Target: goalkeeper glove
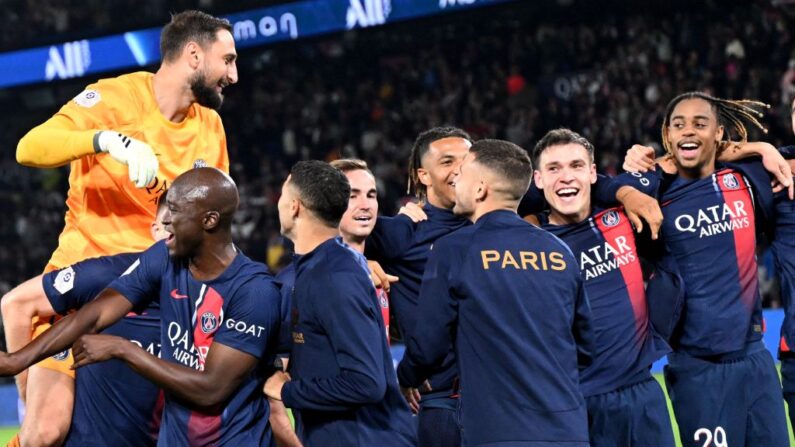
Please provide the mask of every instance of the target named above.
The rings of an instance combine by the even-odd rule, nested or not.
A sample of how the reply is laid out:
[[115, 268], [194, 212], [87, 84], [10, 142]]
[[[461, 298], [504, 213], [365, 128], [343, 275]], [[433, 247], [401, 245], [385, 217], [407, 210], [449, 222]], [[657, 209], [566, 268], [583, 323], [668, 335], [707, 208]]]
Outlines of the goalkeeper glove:
[[114, 131], [100, 131], [95, 134], [93, 142], [95, 151], [108, 153], [114, 159], [128, 166], [129, 179], [139, 188], [146, 187], [157, 174], [159, 163], [151, 147], [143, 142]]

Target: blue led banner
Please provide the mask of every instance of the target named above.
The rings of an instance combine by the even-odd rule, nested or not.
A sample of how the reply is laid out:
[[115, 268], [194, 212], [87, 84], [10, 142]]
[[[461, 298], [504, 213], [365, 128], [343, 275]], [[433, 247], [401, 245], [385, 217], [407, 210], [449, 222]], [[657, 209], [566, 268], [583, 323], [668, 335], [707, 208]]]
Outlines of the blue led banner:
[[[231, 21], [238, 48], [250, 47], [338, 31], [378, 26], [403, 20], [428, 16], [451, 11], [506, 2], [511, 0], [304, 0], [297, 2], [252, 10], [225, 16]], [[0, 88], [19, 85], [80, 77], [96, 73], [149, 65], [159, 61], [159, 27], [105, 37], [68, 42], [56, 45], [12, 52], [0, 53]]]

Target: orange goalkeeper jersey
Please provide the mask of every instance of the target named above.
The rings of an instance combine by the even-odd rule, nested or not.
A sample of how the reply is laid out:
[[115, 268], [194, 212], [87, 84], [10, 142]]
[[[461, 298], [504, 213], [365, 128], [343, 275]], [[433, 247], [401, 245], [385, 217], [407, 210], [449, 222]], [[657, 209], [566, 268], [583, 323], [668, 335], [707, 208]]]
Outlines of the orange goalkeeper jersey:
[[156, 178], [145, 188], [139, 189], [129, 180], [127, 166], [118, 162], [105, 153], [85, 155], [72, 161], [64, 229], [59, 238], [59, 244], [50, 261], [48, 268], [61, 268], [87, 258], [133, 251], [142, 251], [151, 245], [150, 224], [154, 220], [157, 200], [176, 177], [187, 170], [199, 166], [216, 167], [228, 172], [228, 157], [224, 130], [219, 115], [213, 110], [194, 103], [190, 108], [187, 116], [181, 123], [174, 123], [163, 117], [155, 100], [152, 84], [153, 74], [144, 71], [102, 80], [89, 86], [49, 120], [30, 132], [43, 132], [68, 130], [77, 131], [64, 139], [51, 141], [56, 146], [27, 148], [45, 158], [47, 151], [59, 150], [77, 152], [69, 146], [91, 144], [97, 130], [113, 130], [148, 143], [153, 149], [159, 161], [159, 170]]

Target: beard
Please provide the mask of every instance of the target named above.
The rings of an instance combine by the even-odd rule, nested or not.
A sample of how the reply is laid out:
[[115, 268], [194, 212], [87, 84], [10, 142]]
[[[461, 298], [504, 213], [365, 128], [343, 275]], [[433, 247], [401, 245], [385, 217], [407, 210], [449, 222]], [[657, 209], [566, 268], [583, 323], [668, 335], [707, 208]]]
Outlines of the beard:
[[196, 101], [199, 105], [215, 110], [219, 110], [223, 102], [223, 95], [219, 93], [215, 90], [216, 83], [209, 87], [207, 81], [205, 74], [202, 72], [197, 72], [189, 84]]

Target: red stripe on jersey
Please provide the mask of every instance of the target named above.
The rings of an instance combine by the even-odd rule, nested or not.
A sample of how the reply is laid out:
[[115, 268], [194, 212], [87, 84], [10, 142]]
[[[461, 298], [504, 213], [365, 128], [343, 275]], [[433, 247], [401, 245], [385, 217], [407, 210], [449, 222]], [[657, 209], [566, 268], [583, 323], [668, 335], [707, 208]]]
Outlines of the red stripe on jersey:
[[389, 300], [387, 292], [381, 287], [376, 287], [376, 295], [378, 302], [381, 311], [385, 329], [387, 343], [390, 344], [389, 332], [390, 324], [390, 315]]
[[[747, 219], [749, 225], [738, 225], [732, 232], [734, 237], [735, 253], [737, 260], [740, 284], [742, 292], [741, 299], [746, 308], [750, 311], [754, 307], [756, 295], [758, 288], [758, 269], [756, 259], [756, 238], [753, 197], [745, 180], [739, 173], [726, 169], [717, 172], [714, 176], [714, 180], [722, 193], [725, 204], [735, 216], [732, 220]], [[744, 216], [738, 211], [741, 205]]]
[[192, 411], [188, 421], [188, 445], [192, 446], [217, 445], [220, 437], [221, 419], [220, 414], [216, 415], [212, 414], [203, 414]]
[[594, 221], [606, 242], [616, 249], [624, 245], [629, 247], [634, 254], [634, 260], [619, 266], [632, 307], [638, 334], [645, 335], [647, 331], [648, 319], [648, 310], [641, 267], [637, 252], [633, 228], [628, 218], [621, 208], [614, 208], [603, 211], [594, 216]]
[[[223, 313], [222, 306], [225, 299], [212, 287], [203, 286], [204, 292], [196, 304], [196, 309], [193, 319], [193, 341], [197, 351], [200, 371], [204, 369], [205, 361], [214, 337], [215, 333], [222, 323]], [[192, 411], [188, 421], [188, 439], [189, 445], [206, 445], [217, 442], [222, 422], [220, 414], [209, 414]]]
[[153, 440], [157, 440], [159, 436], [160, 429], [165, 401], [165, 395], [164, 391], [160, 388], [155, 406], [153, 410], [152, 418], [150, 428], [150, 433]]
[[205, 361], [216, 331], [220, 325], [223, 316], [222, 314], [223, 298], [211, 287], [203, 286], [206, 288], [204, 294], [199, 299], [196, 304], [196, 310], [194, 315], [193, 328], [194, 344], [198, 353], [200, 369], [203, 370]]

